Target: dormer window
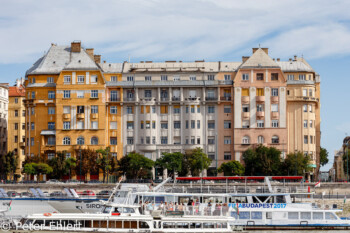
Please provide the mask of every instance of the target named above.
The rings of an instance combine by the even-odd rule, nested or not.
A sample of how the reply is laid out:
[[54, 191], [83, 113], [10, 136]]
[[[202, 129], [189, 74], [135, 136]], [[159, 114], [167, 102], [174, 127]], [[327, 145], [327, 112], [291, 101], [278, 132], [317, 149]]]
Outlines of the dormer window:
[[278, 81], [278, 73], [271, 73], [271, 81]]
[[248, 73], [244, 73], [243, 75], [242, 73], [242, 81], [248, 81], [249, 79], [249, 74]]
[[53, 77], [48, 77], [47, 79], [47, 83], [53, 83], [54, 81]]

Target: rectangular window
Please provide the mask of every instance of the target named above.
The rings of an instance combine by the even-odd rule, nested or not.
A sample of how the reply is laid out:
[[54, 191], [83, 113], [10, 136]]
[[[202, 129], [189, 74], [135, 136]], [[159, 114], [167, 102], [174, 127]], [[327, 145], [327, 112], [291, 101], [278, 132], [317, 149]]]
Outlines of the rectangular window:
[[117, 114], [117, 106], [110, 106], [110, 114]]
[[140, 124], [140, 128], [143, 129], [144, 127], [144, 121], [141, 121]]
[[151, 98], [152, 96], [152, 90], [145, 90], [144, 93], [144, 97], [147, 98]]
[[247, 88], [243, 88], [242, 91], [242, 96], [249, 96], [249, 89]]
[[309, 112], [312, 112], [312, 105], [309, 105]]
[[271, 123], [271, 127], [274, 128], [278, 128], [278, 124], [279, 124], [278, 120], [272, 120]]
[[134, 81], [134, 77], [132, 76], [127, 76], [127, 81]]
[[48, 114], [51, 115], [55, 114], [55, 107], [48, 107]]
[[18, 110], [14, 110], [14, 116], [17, 117], [18, 117]]
[[71, 82], [71, 76], [67, 75], [65, 75], [64, 78], [64, 84], [70, 84]]
[[309, 122], [309, 127], [312, 128], [313, 128], [313, 121], [311, 119]]
[[309, 89], [309, 96], [312, 97], [313, 95], [313, 90], [311, 89]]
[[249, 79], [249, 74], [247, 73], [243, 73], [242, 76], [242, 81], [248, 81]]
[[150, 137], [148, 135], [146, 138], [146, 144], [150, 144]]
[[93, 114], [98, 113], [98, 106], [96, 105], [92, 105], [91, 108], [91, 113]]
[[231, 160], [231, 153], [227, 152], [224, 152], [224, 160]]
[[191, 129], [195, 129], [195, 120], [191, 120]]
[[[168, 122], [161, 122], [161, 129], [168, 129]], [[175, 121], [174, 123], [174, 129], [175, 127]], [[179, 124], [181, 123], [179, 122], [178, 120]], [[179, 126], [180, 129], [180, 124]]]
[[272, 88], [271, 91], [271, 95], [274, 96], [278, 96], [278, 88]]
[[22, 123], [22, 130], [25, 130], [25, 123]]
[[264, 89], [262, 88], [257, 88], [257, 96], [264, 96]]
[[271, 73], [271, 81], [278, 81], [278, 73]]
[[77, 83], [81, 83], [80, 84], [84, 83], [84, 81], [85, 77], [82, 75], [78, 75], [77, 78]]
[[224, 129], [231, 129], [231, 121], [224, 121]]
[[305, 74], [299, 74], [299, 80], [301, 81], [305, 81], [306, 77], [305, 79]]
[[200, 113], [200, 106], [198, 104], [197, 109], [197, 113]]
[[214, 80], [215, 79], [215, 75], [208, 75], [208, 80]]
[[156, 113], [156, 107], [154, 106], [152, 106], [152, 113]]
[[224, 108], [224, 113], [231, 113], [231, 106], [229, 105], [225, 105]]
[[242, 128], [249, 128], [250, 127], [249, 120], [246, 120], [242, 121]]
[[128, 121], [127, 124], [127, 129], [132, 130], [134, 129], [134, 122], [132, 121]]
[[18, 130], [18, 123], [14, 123], [14, 129], [17, 130]]
[[98, 77], [96, 76], [98, 75], [91, 75], [91, 84], [97, 84]]
[[154, 135], [152, 138], [152, 144], [156, 144], [156, 137]]
[[292, 74], [288, 74], [287, 77], [287, 79], [293, 81], [294, 79], [294, 75]]
[[191, 108], [191, 113], [195, 113], [195, 106], [192, 105]]
[[224, 139], [224, 144], [231, 144], [231, 137], [229, 136], [225, 136]]
[[257, 120], [257, 128], [264, 128], [264, 120]]
[[215, 144], [215, 137], [208, 137], [208, 144]]
[[225, 76], [224, 74], [224, 78], [226, 81], [231, 80], [231, 75], [226, 74]]
[[313, 136], [310, 136], [310, 144], [313, 144]]
[[32, 99], [35, 99], [35, 92], [32, 92]]
[[148, 104], [146, 107], [145, 105], [146, 111], [146, 113], [150, 113], [150, 106]]
[[249, 112], [249, 105], [242, 105], [242, 112]]
[[161, 81], [167, 81], [168, 80], [168, 76], [166, 75], [161, 75]]
[[168, 112], [168, 106], [166, 105], [161, 105], [161, 114], [167, 114]]
[[55, 92], [53, 91], [48, 91], [48, 99], [55, 99]]
[[259, 81], [263, 81], [264, 79], [264, 74], [262, 73], [257, 73], [256, 76], [257, 74], [256, 79]]
[[98, 121], [91, 121], [91, 129], [98, 129]]
[[189, 80], [194, 81], [196, 80], [196, 76], [191, 76], [190, 75]]
[[34, 146], [34, 137], [31, 137], [31, 146]]
[[186, 106], [186, 113], [189, 113], [189, 108], [190, 107]]
[[54, 130], [55, 128], [55, 122], [48, 122], [48, 129], [50, 130]]
[[18, 98], [14, 98], [16, 99], [14, 100], [17, 105], [18, 102]]
[[200, 120], [197, 120], [197, 129], [200, 129]]
[[145, 81], [152, 81], [152, 77], [150, 76], [145, 76]]
[[90, 98], [98, 98], [98, 90], [91, 90], [91, 94]]
[[161, 144], [168, 144], [168, 137], [163, 137], [165, 136], [161, 137]]
[[308, 127], [308, 121], [306, 120], [304, 120], [304, 125], [303, 123], [305, 129], [306, 128]]
[[111, 82], [117, 82], [117, 76], [111, 76]]
[[63, 113], [66, 114], [70, 114], [70, 106], [63, 106]]
[[152, 129], [155, 129], [156, 127], [156, 122], [154, 121], [152, 121]]
[[63, 98], [71, 98], [70, 94], [71, 94], [70, 90], [64, 90], [64, 94]]
[[272, 104], [271, 107], [271, 111], [274, 112], [278, 112], [278, 104]]
[[14, 142], [17, 143], [18, 141], [18, 136], [14, 136]]
[[257, 112], [264, 112], [264, 105], [262, 104], [257, 104]]
[[176, 105], [177, 106], [174, 106], [173, 110], [174, 108], [174, 114], [180, 114], [180, 106]]
[[79, 90], [77, 91], [76, 92], [77, 98], [84, 98], [84, 91]]
[[126, 111], [127, 109], [127, 114], [133, 114], [133, 107], [131, 106], [127, 106]]
[[303, 97], [307, 96], [307, 89], [303, 89], [302, 92], [302, 96], [305, 96]]
[[174, 75], [173, 78], [174, 81], [179, 81], [180, 80], [180, 76], [178, 75]]
[[31, 122], [31, 130], [34, 130], [35, 128], [35, 123], [33, 122]]
[[304, 104], [303, 107], [303, 112], [307, 112], [308, 105]]
[[77, 113], [80, 114], [84, 113], [84, 106], [77, 106]]
[[77, 121], [77, 129], [84, 129], [84, 121]]
[[110, 137], [110, 145], [117, 145], [117, 137]]
[[[174, 129], [180, 129], [181, 127], [181, 122], [179, 121], [174, 121]], [[167, 123], [162, 123], [167, 125], [163, 125], [166, 126], [166, 130], [168, 125]]]
[[117, 129], [117, 121], [111, 121], [110, 124], [110, 129], [115, 130]]
[[70, 121], [64, 121], [63, 124], [63, 129], [68, 130], [70, 129]]
[[208, 113], [215, 113], [215, 106], [208, 106]]
[[189, 127], [189, 121], [187, 119], [185, 122], [185, 128], [188, 129]]
[[208, 129], [215, 129], [215, 121], [208, 121]]
[[308, 144], [308, 136], [306, 135], [304, 135], [304, 144]]

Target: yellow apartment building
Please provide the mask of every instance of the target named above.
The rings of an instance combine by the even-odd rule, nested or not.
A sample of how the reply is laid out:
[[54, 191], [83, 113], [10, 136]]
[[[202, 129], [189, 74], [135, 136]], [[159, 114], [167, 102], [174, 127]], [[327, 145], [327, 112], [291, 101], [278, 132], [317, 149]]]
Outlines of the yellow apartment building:
[[9, 101], [8, 110], [9, 114], [8, 125], [8, 134], [7, 147], [9, 152], [12, 151], [18, 155], [18, 165], [16, 175], [22, 176], [21, 172], [22, 164], [25, 159], [25, 150], [24, 152], [25, 144], [25, 108], [24, 104], [25, 94], [24, 79], [21, 78], [16, 80], [15, 86], [9, 86]]

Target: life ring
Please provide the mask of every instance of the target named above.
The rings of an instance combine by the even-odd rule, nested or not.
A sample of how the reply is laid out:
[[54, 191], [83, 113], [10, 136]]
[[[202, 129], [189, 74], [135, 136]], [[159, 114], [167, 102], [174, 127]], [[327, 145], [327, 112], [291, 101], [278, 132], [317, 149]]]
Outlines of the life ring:
[[47, 217], [52, 216], [52, 214], [50, 213], [44, 213], [43, 215]]
[[51, 213], [59, 213], [55, 211], [53, 212]]

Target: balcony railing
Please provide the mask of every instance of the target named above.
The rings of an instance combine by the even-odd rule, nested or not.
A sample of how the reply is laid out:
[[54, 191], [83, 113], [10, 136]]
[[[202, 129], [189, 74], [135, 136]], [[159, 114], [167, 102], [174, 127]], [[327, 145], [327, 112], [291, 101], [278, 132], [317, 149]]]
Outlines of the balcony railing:
[[112, 97], [114, 98], [109, 98], [109, 102], [120, 102], [120, 98], [118, 97]]
[[165, 102], [170, 100], [169, 99], [168, 97], [161, 97], [160, 100], [161, 101]]
[[231, 99], [231, 96], [222, 96], [221, 95], [220, 100], [227, 101], [231, 101], [232, 97]]
[[182, 99], [179, 97], [174, 97], [176, 96], [172, 97], [172, 101], [180, 101]]
[[135, 101], [135, 97], [126, 97], [122, 100], [126, 102], [131, 102]]
[[190, 98], [185, 98], [185, 100], [193, 101], [200, 100], [200, 98], [198, 97], [188, 97]]
[[211, 96], [210, 97], [208, 96], [204, 99], [207, 101], [217, 101], [217, 97]]

